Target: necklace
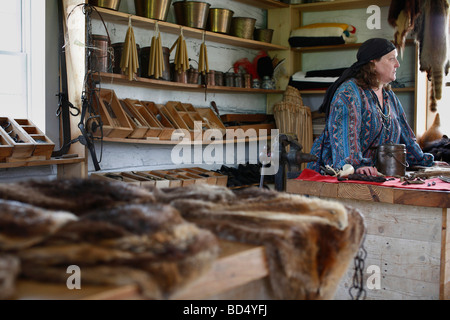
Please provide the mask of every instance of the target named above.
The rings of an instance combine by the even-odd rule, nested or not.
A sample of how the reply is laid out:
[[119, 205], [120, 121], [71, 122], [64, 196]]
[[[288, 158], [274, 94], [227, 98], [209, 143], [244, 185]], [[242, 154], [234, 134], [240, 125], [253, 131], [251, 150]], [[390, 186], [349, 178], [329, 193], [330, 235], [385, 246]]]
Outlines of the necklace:
[[387, 114], [384, 114], [378, 98], [374, 92], [375, 91], [371, 90], [371, 95], [372, 93], [373, 98], [376, 102], [377, 106], [377, 111], [378, 109], [380, 116], [381, 114], [382, 121], [385, 129], [388, 130], [390, 125], [390, 107], [388, 102], [387, 105]]

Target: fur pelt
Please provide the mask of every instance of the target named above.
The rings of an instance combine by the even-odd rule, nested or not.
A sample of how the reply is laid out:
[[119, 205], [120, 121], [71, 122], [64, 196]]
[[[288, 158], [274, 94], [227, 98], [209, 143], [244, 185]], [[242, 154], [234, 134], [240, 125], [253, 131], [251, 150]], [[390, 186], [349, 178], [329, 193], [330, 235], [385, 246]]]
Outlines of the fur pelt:
[[444, 74], [447, 75], [449, 70], [450, 65], [448, 57], [449, 17], [449, 6], [447, 0], [422, 0], [420, 13], [416, 20], [414, 30], [416, 42], [419, 42], [419, 56], [420, 70], [427, 73], [428, 80], [431, 81], [430, 94], [430, 102], [429, 109], [434, 112], [437, 110], [437, 100], [441, 100]]
[[[217, 257], [219, 248], [216, 236], [208, 230], [200, 228], [182, 218], [180, 214], [174, 207], [154, 203], [154, 198], [148, 191], [135, 189], [123, 184], [95, 183], [97, 187], [101, 185], [105, 189], [97, 188], [93, 195], [78, 190], [76, 199], [82, 199], [91, 196], [99, 200], [86, 201], [82, 204], [76, 205], [74, 200], [68, 201], [68, 206], [77, 211], [77, 215], [67, 212], [54, 211], [29, 204], [10, 200], [1, 200], [0, 223], [0, 253], [5, 252], [19, 258], [21, 271], [20, 276], [39, 281], [50, 281], [64, 283], [67, 279], [66, 268], [71, 265], [78, 265], [82, 271], [82, 281], [86, 284], [120, 285], [133, 283], [139, 286], [144, 297], [154, 299], [166, 298], [206, 272]], [[71, 180], [54, 182], [58, 185], [64, 185], [66, 189], [56, 189], [54, 201], [50, 191], [52, 182], [21, 182], [20, 184], [31, 196], [28, 202], [39, 203], [56, 209], [63, 205], [60, 199], [70, 199], [70, 195], [77, 186], [91, 184], [87, 181]], [[44, 201], [37, 196], [45, 194]], [[106, 199], [114, 199], [110, 204]], [[109, 193], [116, 190], [115, 195]], [[133, 194], [139, 198], [134, 200]]]
[[57, 180], [32, 180], [0, 184], [0, 199], [9, 200], [13, 200], [51, 210], [62, 210], [71, 212], [75, 214], [80, 214], [90, 210], [100, 209], [110, 207], [114, 207], [121, 204], [144, 203], [154, 203], [154, 198], [152, 193], [136, 186], [119, 182], [91, 179], [59, 179]]
[[439, 113], [436, 113], [435, 118], [432, 125], [421, 135], [417, 138], [417, 142], [422, 149], [426, 148], [431, 144], [437, 141], [442, 139], [444, 135], [443, 134], [440, 128], [441, 126], [440, 117]]
[[394, 43], [399, 51], [403, 52], [406, 39], [409, 33], [413, 34], [416, 42], [419, 43], [419, 57], [420, 71], [426, 72], [428, 80], [431, 81], [430, 92], [430, 110], [434, 112], [437, 110], [437, 100], [441, 100], [444, 73], [447, 76], [450, 66], [448, 55], [449, 19], [449, 5], [447, 0], [392, 0], [390, 6], [388, 16], [388, 22], [395, 30], [394, 39]]
[[203, 187], [194, 186], [185, 188], [164, 189], [154, 192], [158, 202], [165, 202], [177, 208], [186, 219], [212, 231], [220, 238], [265, 246], [267, 254], [271, 283], [276, 299], [333, 299], [339, 282], [359, 248], [365, 231], [365, 227], [362, 215], [356, 210], [347, 208], [336, 202], [308, 198], [301, 196], [254, 188], [234, 193], [222, 188], [210, 189], [207, 193]]

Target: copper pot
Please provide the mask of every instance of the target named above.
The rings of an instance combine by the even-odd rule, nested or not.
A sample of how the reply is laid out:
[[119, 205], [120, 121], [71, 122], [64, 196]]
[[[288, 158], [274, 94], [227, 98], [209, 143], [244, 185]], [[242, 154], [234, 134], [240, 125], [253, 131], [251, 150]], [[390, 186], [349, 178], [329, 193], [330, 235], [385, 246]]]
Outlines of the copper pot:
[[120, 4], [121, 0], [89, 0], [89, 4], [100, 7], [110, 9], [117, 11], [118, 11]]

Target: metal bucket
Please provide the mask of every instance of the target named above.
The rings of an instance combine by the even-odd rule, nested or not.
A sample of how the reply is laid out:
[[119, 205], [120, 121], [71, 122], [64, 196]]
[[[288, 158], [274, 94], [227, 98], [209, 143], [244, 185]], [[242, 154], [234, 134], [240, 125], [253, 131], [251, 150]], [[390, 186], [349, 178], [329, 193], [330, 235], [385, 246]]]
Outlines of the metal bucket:
[[134, 0], [137, 15], [148, 18], [162, 21], [166, 21], [171, 6], [172, 0]]
[[252, 39], [253, 37], [256, 21], [256, 19], [247, 17], [233, 17], [232, 20], [230, 33], [233, 37], [234, 36], [246, 39]]
[[209, 8], [208, 26], [208, 30], [213, 32], [220, 33], [229, 34], [231, 27], [231, 23], [234, 12], [230, 10], [221, 8]]
[[[154, 76], [149, 76], [149, 69], [150, 57], [151, 47], [149, 46], [145, 47], [140, 50], [141, 72], [141, 77], [150, 78], [154, 78]], [[162, 47], [164, 64], [164, 70], [161, 76], [162, 81], [163, 80], [169, 81], [171, 80], [170, 71], [170, 65], [169, 61], [170, 53], [170, 49], [167, 47]]]
[[121, 0], [89, 0], [89, 4], [100, 7], [110, 9], [117, 11], [118, 11], [120, 4]]
[[272, 42], [272, 39], [274, 31], [273, 29], [255, 29], [254, 34], [254, 40], [270, 43]]
[[209, 11], [210, 5], [209, 3], [193, 1], [181, 1], [173, 3], [175, 14], [176, 23], [180, 25], [191, 27], [199, 29], [205, 29], [206, 27]]
[[89, 69], [96, 72], [100, 72], [111, 73], [112, 71], [112, 60], [109, 53], [110, 52], [108, 44], [108, 37], [101, 35], [92, 35], [92, 44], [94, 48], [91, 56]]
[[[112, 46], [114, 52], [114, 56], [113, 73], [118, 74], [125, 74], [124, 70], [123, 72], [120, 66], [122, 55], [124, 44], [124, 42], [119, 42], [121, 43], [116, 43], [111, 45], [111, 48]], [[141, 65], [140, 50], [140, 46], [136, 43], [136, 48], [138, 53], [139, 65], [140, 67]], [[137, 76], [140, 76], [140, 68], [138, 68], [137, 72]]]
[[387, 176], [405, 176], [406, 172], [406, 168], [409, 166], [406, 160], [406, 146], [403, 144], [385, 144], [378, 146], [377, 155], [377, 160], [376, 164], [377, 170]]

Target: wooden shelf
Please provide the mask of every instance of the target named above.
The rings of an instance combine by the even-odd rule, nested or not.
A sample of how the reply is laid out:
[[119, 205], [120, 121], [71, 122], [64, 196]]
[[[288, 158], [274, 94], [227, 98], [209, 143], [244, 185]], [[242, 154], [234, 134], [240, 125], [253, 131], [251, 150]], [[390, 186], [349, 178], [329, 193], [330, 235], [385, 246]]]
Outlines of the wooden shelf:
[[[250, 245], [242, 243], [220, 240], [221, 255], [213, 263], [210, 270], [196, 280], [181, 289], [168, 298], [170, 300], [188, 300], [212, 298], [219, 294], [235, 288], [238, 288], [257, 280], [266, 278], [269, 274], [266, 256], [264, 247]], [[118, 300], [143, 299], [141, 294], [137, 285], [111, 286], [107, 286], [83, 285], [82, 290], [68, 290], [66, 284], [61, 284], [47, 283], [21, 279], [18, 282], [16, 300], [73, 300], [77, 299], [88, 300]]]
[[14, 168], [23, 167], [46, 166], [47, 165], [61, 165], [79, 163], [80, 163], [86, 160], [85, 159], [80, 157], [75, 157], [77, 158], [69, 158], [65, 159], [61, 158], [52, 158], [49, 160], [28, 160], [18, 161], [9, 163], [3, 162], [5, 163], [0, 163], [0, 169]]
[[[363, 43], [347, 43], [349, 44], [333, 45], [317, 46], [305, 47], [291, 48], [292, 51], [302, 53], [316, 52], [323, 51], [327, 51], [346, 50], [355, 49], [359, 48], [362, 44]], [[415, 43], [414, 39], [406, 39], [405, 45], [415, 45]]]
[[233, 0], [236, 2], [247, 4], [256, 7], [264, 9], [289, 8], [289, 4], [280, 1], [270, 0]]
[[141, 77], [137, 77], [134, 81], [130, 81], [126, 75], [107, 73], [100, 73], [94, 75], [95, 80], [98, 80], [104, 83], [106, 82], [111, 83], [128, 84], [139, 85], [151, 88], [170, 90], [178, 90], [187, 91], [204, 92], [206, 91], [212, 93], [240, 93], [263, 94], [281, 94], [285, 92], [282, 90], [268, 90], [262, 89], [242, 88], [219, 86], [210, 86], [206, 88], [204, 85], [189, 84], [160, 80], [150, 79]]
[[228, 35], [197, 29], [167, 22], [154, 20], [139, 16], [98, 7], [96, 7], [97, 11], [105, 21], [124, 24], [128, 24], [129, 18], [131, 17], [133, 27], [139, 27], [154, 30], [156, 23], [158, 23], [159, 31], [174, 34], [180, 34], [181, 29], [183, 28], [183, 35], [189, 38], [193, 38], [201, 40], [205, 33], [205, 41], [214, 42], [228, 45], [237, 46], [244, 48], [258, 50], [289, 50], [288, 47], [265, 42], [245, 39]]
[[207, 145], [211, 144], [215, 145], [217, 144], [242, 143], [246, 143], [263, 141], [267, 140], [267, 141], [271, 140], [271, 136], [265, 137], [257, 137], [243, 138], [239, 138], [232, 140], [226, 140], [212, 141], [203, 143], [203, 141], [191, 140], [188, 142], [167, 140], [151, 139], [140, 139], [120, 138], [116, 138], [104, 137], [103, 141], [107, 142], [124, 143], [147, 144], [152, 145], [193, 145], [198, 144]]
[[334, 1], [323, 1], [319, 2], [302, 4], [292, 5], [292, 8], [298, 10], [302, 12], [323, 11], [340, 10], [348, 10], [353, 9], [366, 8], [372, 5], [383, 6], [390, 6], [391, 0], [336, 0]]

